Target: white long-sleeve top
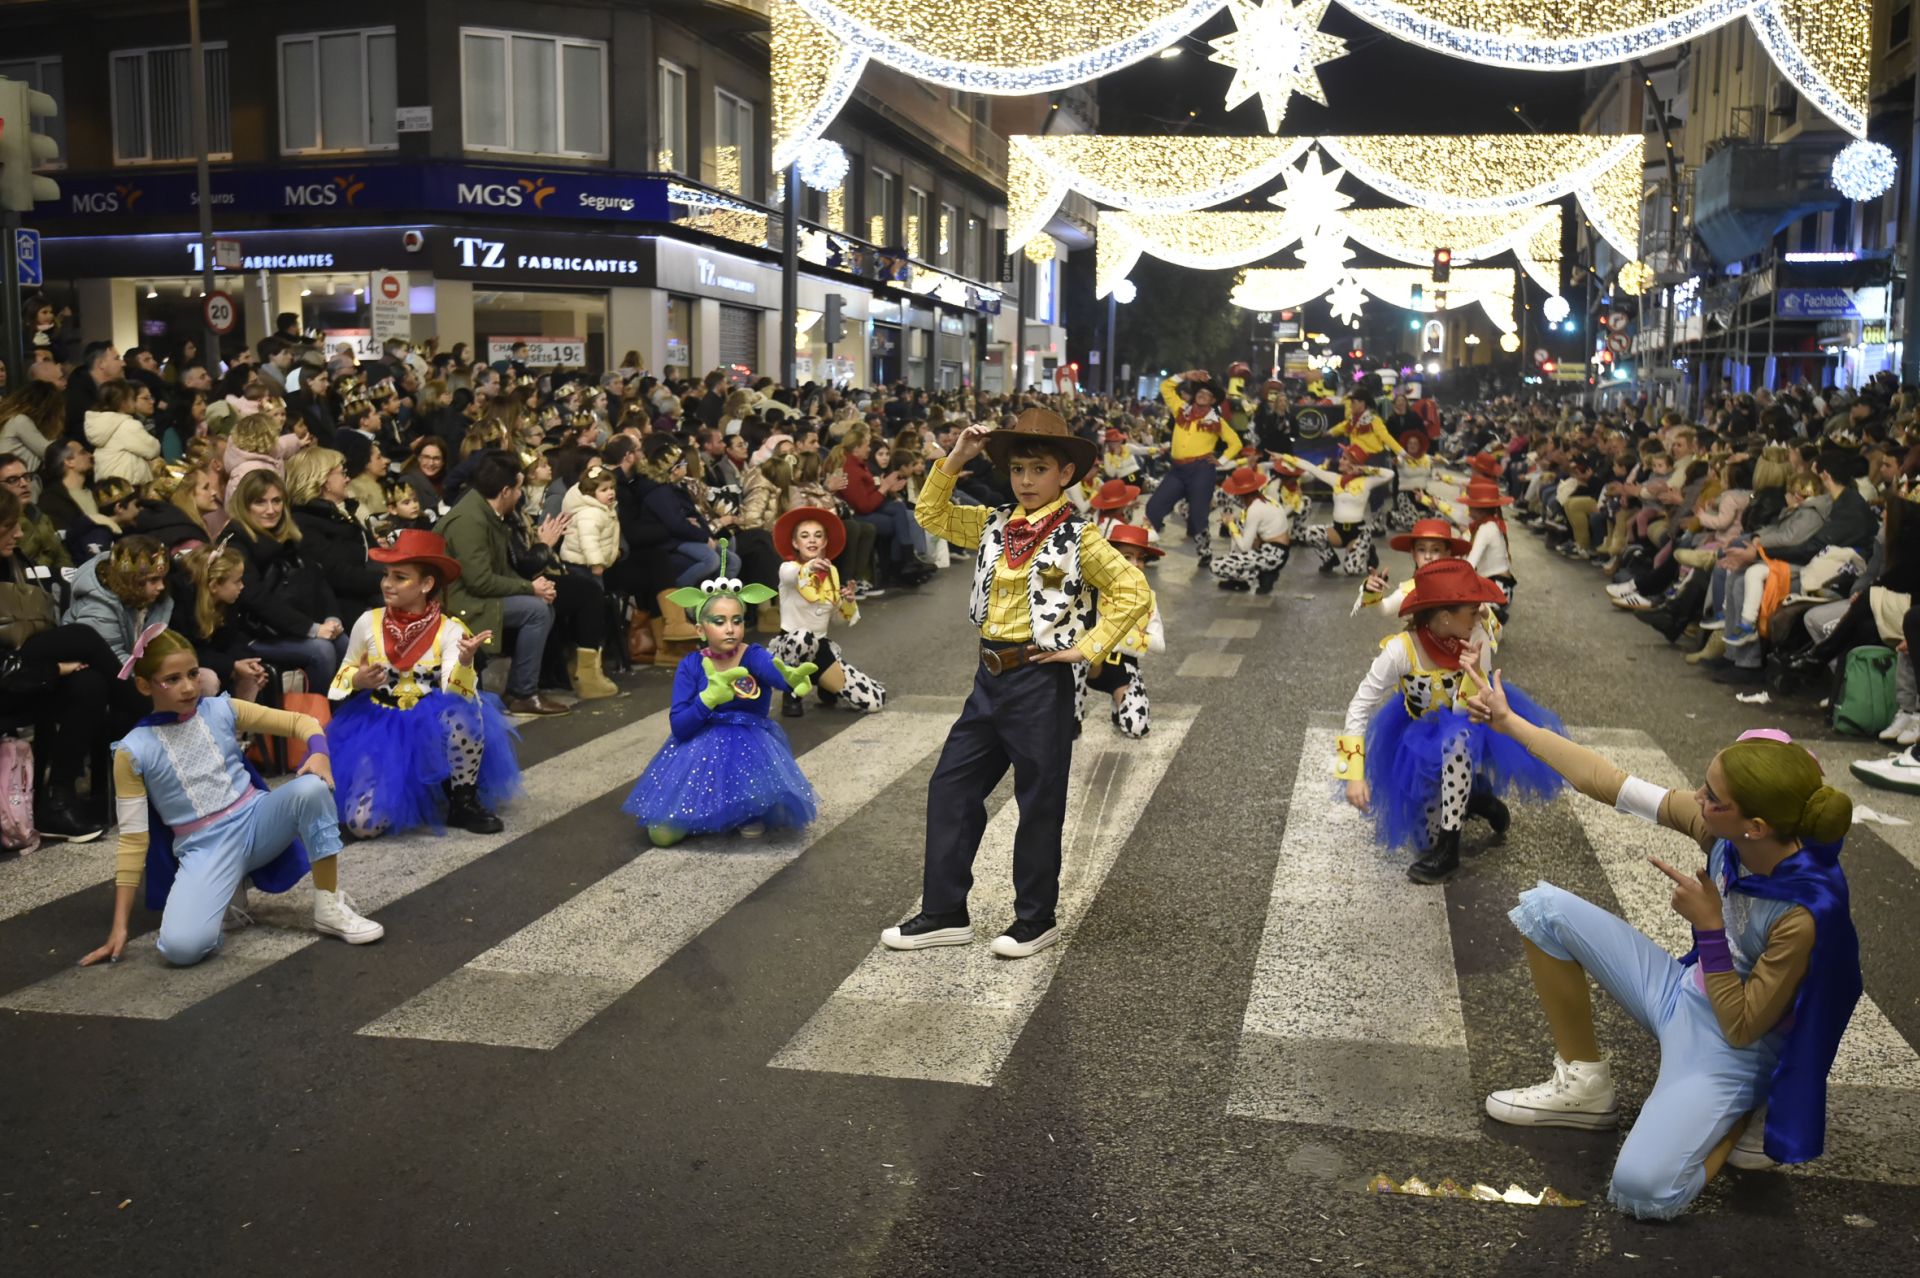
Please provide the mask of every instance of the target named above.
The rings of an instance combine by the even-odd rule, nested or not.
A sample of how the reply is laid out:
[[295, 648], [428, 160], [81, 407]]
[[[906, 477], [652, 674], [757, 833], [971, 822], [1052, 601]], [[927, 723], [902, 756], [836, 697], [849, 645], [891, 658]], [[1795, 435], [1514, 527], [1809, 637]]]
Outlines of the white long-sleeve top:
[[1512, 563], [1507, 539], [1496, 521], [1489, 520], [1481, 524], [1474, 532], [1471, 547], [1466, 557], [1476, 573], [1484, 577], [1513, 576]]
[[1275, 540], [1289, 533], [1292, 521], [1290, 512], [1262, 498], [1256, 500], [1239, 514], [1237, 528], [1231, 541], [1235, 552], [1248, 552], [1256, 550], [1264, 542]]
[[782, 561], [779, 571], [779, 597], [781, 626], [783, 630], [825, 636], [837, 608], [835, 601], [823, 592], [823, 596], [818, 602], [810, 601], [799, 590], [803, 567], [798, 561]]
[[1328, 484], [1332, 491], [1332, 522], [1339, 524], [1362, 523], [1367, 518], [1369, 492], [1393, 479], [1393, 472], [1384, 468], [1366, 467], [1350, 479], [1298, 459], [1290, 459], [1310, 474]]

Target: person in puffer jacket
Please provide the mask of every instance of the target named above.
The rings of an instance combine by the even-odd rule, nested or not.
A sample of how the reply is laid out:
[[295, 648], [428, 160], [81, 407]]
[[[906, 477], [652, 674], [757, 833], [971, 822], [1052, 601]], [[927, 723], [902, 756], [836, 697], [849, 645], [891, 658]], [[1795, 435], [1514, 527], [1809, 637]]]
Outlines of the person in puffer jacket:
[[101, 385], [95, 407], [87, 410], [83, 420], [86, 439], [95, 451], [95, 479], [122, 478], [139, 490], [154, 479], [153, 461], [161, 456], [161, 444], [131, 412], [137, 396], [137, 388], [126, 380], [116, 380]]
[[595, 576], [600, 576], [618, 560], [620, 552], [620, 528], [615, 509], [618, 488], [616, 472], [597, 464], [585, 472], [577, 485], [566, 494], [560, 512], [572, 517], [561, 546], [561, 558], [567, 565], [585, 569]]

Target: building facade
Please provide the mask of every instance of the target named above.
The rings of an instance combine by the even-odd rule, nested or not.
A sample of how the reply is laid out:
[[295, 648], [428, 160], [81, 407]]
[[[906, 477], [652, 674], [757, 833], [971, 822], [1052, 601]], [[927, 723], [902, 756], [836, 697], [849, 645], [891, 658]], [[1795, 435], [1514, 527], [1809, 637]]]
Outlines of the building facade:
[[[609, 369], [630, 355], [654, 373], [778, 374], [785, 182], [770, 170], [766, 0], [575, 0], [569, 3], [427, 0], [405, 6], [347, 0], [316, 10], [207, 1], [202, 6], [215, 236], [239, 256], [215, 281], [236, 305], [231, 342], [259, 340], [285, 312], [336, 341], [373, 345], [391, 333], [470, 344], [477, 356], [526, 339], [537, 363]], [[1019, 324], [1003, 255], [1005, 129], [1048, 104], [936, 92], [875, 67], [830, 134], [847, 152], [848, 174], [837, 190], [802, 192], [797, 377], [853, 385], [900, 380], [919, 387], [1005, 384]], [[0, 74], [39, 86], [59, 102], [60, 197], [25, 220], [45, 236], [46, 292], [73, 306], [81, 338], [152, 347], [163, 357], [204, 331], [187, 21], [179, 4], [66, 0], [6, 6]]]

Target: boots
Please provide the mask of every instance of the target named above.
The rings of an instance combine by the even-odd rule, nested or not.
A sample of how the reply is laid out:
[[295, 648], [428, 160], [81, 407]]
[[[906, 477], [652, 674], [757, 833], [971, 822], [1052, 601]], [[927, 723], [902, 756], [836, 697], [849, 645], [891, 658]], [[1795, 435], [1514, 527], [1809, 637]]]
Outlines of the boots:
[[1263, 571], [1258, 574], [1258, 582], [1254, 593], [1263, 596], [1271, 594], [1279, 576], [1279, 569]]
[[652, 664], [656, 648], [651, 622], [651, 614], [636, 607], [629, 613], [626, 640], [628, 662], [635, 666]]
[[85, 843], [99, 838], [104, 828], [101, 823], [90, 818], [71, 785], [52, 784], [34, 812], [34, 823], [39, 834], [47, 838], [75, 843]]
[[1492, 830], [1494, 844], [1503, 842], [1510, 823], [1510, 814], [1504, 802], [1490, 792], [1476, 789], [1470, 793], [1467, 809], [1468, 816], [1486, 819]]
[[473, 834], [494, 834], [504, 830], [504, 822], [480, 803], [475, 784], [451, 786], [447, 820], [447, 824]]
[[605, 676], [601, 664], [601, 650], [581, 648], [576, 650], [568, 667], [573, 689], [579, 700], [603, 699], [620, 696], [620, 689]]
[[797, 718], [804, 717], [805, 711], [804, 698], [795, 697], [791, 692], [782, 694], [782, 717]]
[[824, 687], [816, 687], [816, 694], [824, 708], [832, 709], [837, 703], [841, 694], [827, 691]]
[[1431, 885], [1443, 883], [1459, 866], [1460, 830], [1443, 830], [1437, 836], [1434, 842], [1407, 870], [1408, 879], [1418, 884]]
[[679, 605], [671, 602], [668, 597], [671, 591], [661, 591], [658, 596], [659, 614], [663, 626], [662, 637], [670, 641], [697, 641], [702, 637], [697, 626], [687, 619], [686, 610]]
[[1709, 635], [1705, 645], [1697, 652], [1688, 655], [1685, 659], [1689, 664], [1698, 665], [1712, 663], [1724, 658], [1726, 651], [1726, 644], [1723, 632], [1714, 630]]

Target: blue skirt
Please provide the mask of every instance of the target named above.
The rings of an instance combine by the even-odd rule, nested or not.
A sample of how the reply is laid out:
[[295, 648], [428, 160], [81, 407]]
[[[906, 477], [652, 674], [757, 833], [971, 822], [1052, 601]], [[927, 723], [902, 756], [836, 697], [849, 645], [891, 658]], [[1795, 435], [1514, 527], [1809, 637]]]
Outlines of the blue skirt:
[[363, 795], [370, 794], [373, 822], [397, 832], [423, 827], [444, 833], [445, 787], [452, 773], [446, 719], [456, 719], [485, 746], [477, 783], [481, 803], [491, 809], [516, 797], [521, 791], [521, 773], [516, 754], [517, 735], [496, 697], [482, 692], [475, 700], [444, 691], [433, 691], [406, 710], [382, 704], [369, 693], [354, 694], [338, 707], [327, 729], [338, 811], [344, 823], [356, 810]]
[[[1466, 712], [1450, 709], [1433, 710], [1416, 720], [1408, 716], [1403, 698], [1394, 695], [1376, 712], [1366, 735], [1366, 776], [1371, 794], [1371, 809], [1378, 840], [1391, 849], [1421, 850], [1427, 841], [1427, 806], [1439, 792], [1447, 746], [1464, 731], [1476, 791], [1539, 800], [1553, 799], [1564, 786], [1562, 777], [1512, 739], [1471, 722]], [[1565, 731], [1558, 717], [1508, 682], [1504, 686], [1511, 709], [1529, 722], [1556, 732]]]
[[757, 820], [772, 828], [802, 827], [813, 821], [818, 807], [815, 792], [797, 765], [784, 731], [764, 715], [742, 713], [722, 715], [691, 740], [669, 739], [649, 763], [622, 807], [643, 826], [665, 825], [689, 835], [725, 833]]

